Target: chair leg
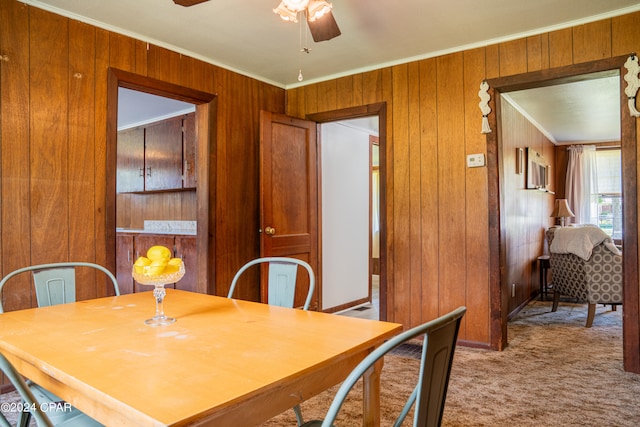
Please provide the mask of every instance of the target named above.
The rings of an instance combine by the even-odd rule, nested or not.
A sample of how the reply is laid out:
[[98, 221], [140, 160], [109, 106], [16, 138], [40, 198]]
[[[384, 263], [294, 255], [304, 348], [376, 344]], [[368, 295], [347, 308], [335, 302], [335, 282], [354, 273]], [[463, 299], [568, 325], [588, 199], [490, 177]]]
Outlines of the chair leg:
[[553, 312], [557, 311], [558, 305], [560, 299], [560, 295], [559, 292], [554, 292], [554, 295], [552, 307], [552, 312]]
[[302, 426], [302, 425], [304, 422], [301, 411], [300, 405], [296, 405], [293, 409], [294, 410], [298, 426]]
[[31, 413], [23, 410], [22, 412], [21, 410], [18, 416], [18, 421], [16, 425], [18, 427], [25, 427], [29, 426], [31, 418]]
[[593, 304], [589, 303], [588, 306], [588, 312], [586, 324], [586, 327], [589, 328], [591, 327], [594, 319], [595, 314], [596, 304]]

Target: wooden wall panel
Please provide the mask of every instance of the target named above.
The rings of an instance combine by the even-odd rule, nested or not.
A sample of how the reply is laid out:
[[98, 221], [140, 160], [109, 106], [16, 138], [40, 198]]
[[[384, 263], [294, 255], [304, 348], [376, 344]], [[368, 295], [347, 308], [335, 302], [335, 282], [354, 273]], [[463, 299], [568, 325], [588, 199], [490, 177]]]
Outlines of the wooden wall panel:
[[439, 281], [439, 232], [438, 163], [438, 151], [437, 100], [437, 62], [434, 58], [420, 61], [420, 97], [421, 161], [420, 165], [421, 171], [419, 185], [421, 192], [421, 230], [420, 253], [422, 265], [421, 280], [413, 279], [413, 286], [421, 285], [421, 319], [434, 319], [440, 314], [438, 298], [432, 296], [438, 295]]
[[611, 20], [608, 19], [578, 26], [573, 28], [573, 59], [574, 63], [579, 63], [597, 60], [611, 57]]
[[542, 38], [540, 34], [535, 36], [531, 36], [526, 39], [527, 53], [527, 72], [536, 71], [542, 69]]
[[59, 16], [50, 14], [39, 9], [31, 8], [29, 25], [30, 33], [29, 47], [30, 53], [30, 65], [29, 69], [30, 83], [29, 93], [30, 103], [30, 176], [31, 260], [34, 264], [67, 260], [69, 255], [69, 219], [70, 211], [68, 182], [69, 178], [68, 113], [68, 20]]
[[512, 41], [506, 42], [499, 45], [500, 65], [500, 75], [503, 76], [523, 73], [527, 71], [527, 39], [518, 39]]
[[184, 85], [182, 78], [180, 62], [182, 55], [164, 48], [149, 44], [147, 56], [147, 76], [160, 80], [180, 85]]
[[106, 182], [107, 168], [107, 111], [105, 107], [107, 103], [107, 85], [100, 83], [109, 81], [107, 77], [109, 64], [109, 31], [96, 28], [95, 33], [96, 40], [95, 53], [95, 72], [94, 87], [95, 103], [93, 108], [95, 133], [93, 139], [95, 162], [95, 175], [94, 202], [96, 219], [94, 233], [96, 253], [95, 262], [101, 265], [107, 265], [108, 253], [111, 249], [107, 244], [108, 238], [111, 232], [115, 233], [115, 230], [107, 230], [105, 215], [107, 211], [107, 191], [115, 191], [115, 188], [107, 188]]
[[130, 37], [114, 33], [108, 33], [108, 42], [109, 66], [123, 70], [132, 72], [136, 71], [136, 64], [140, 61], [139, 53], [136, 48], [137, 44], [136, 40]]
[[485, 79], [495, 78], [500, 76], [500, 62], [499, 45], [492, 45], [486, 47], [486, 66]]
[[[95, 134], [94, 100], [95, 74], [95, 27], [75, 21], [69, 21], [69, 70], [68, 75], [69, 97], [69, 130], [68, 170], [69, 210], [69, 260], [95, 262], [96, 258], [95, 236], [94, 236], [96, 213], [94, 195], [95, 183], [95, 147], [90, 142]], [[77, 286], [78, 299], [89, 299], [105, 293], [95, 287]], [[105, 286], [104, 275], [98, 274], [99, 281], [89, 280], [83, 274], [96, 276], [95, 272], [82, 269], [78, 274], [78, 283], [95, 283], [99, 286]]]
[[640, 31], [636, 31], [640, 26], [640, 12], [636, 12], [631, 14], [615, 17], [611, 19], [611, 28], [612, 56], [616, 56], [629, 55], [634, 52], [640, 54], [638, 51], [640, 44]]
[[549, 63], [551, 68], [553, 68], [571, 65], [573, 62], [572, 37], [573, 33], [570, 28], [551, 32], [549, 34], [549, 56], [550, 60]]
[[[13, 0], [0, 0], [0, 54], [8, 60], [0, 61], [0, 140], [0, 185], [0, 238], [0, 270], [3, 276], [30, 263], [30, 240], [31, 233], [29, 180], [30, 168], [28, 147], [30, 135], [29, 122], [23, 118], [30, 117], [29, 98], [29, 51], [21, 47], [29, 46], [29, 31], [28, 6]], [[32, 297], [30, 281], [27, 276], [8, 284], [4, 291], [4, 310], [13, 310], [20, 307], [31, 306]]]
[[409, 146], [409, 124], [410, 120], [409, 99], [408, 65], [404, 64], [392, 67], [392, 76], [394, 100], [392, 111], [393, 118], [394, 144], [388, 149], [393, 152], [393, 164], [394, 200], [392, 214], [394, 221], [393, 231], [394, 237], [393, 243], [395, 260], [394, 264], [395, 268], [394, 275], [389, 277], [393, 284], [394, 299], [393, 304], [394, 317], [402, 324], [411, 324], [411, 263], [410, 228], [410, 192], [409, 161], [410, 157]]
[[[466, 164], [464, 142], [464, 126], [460, 126], [464, 121], [463, 55], [459, 53], [437, 58], [438, 159], [439, 243], [439, 276], [440, 280], [439, 299], [440, 312], [445, 313], [465, 303], [467, 299], [465, 282], [466, 278], [466, 250], [465, 225], [466, 221], [465, 196], [465, 180]], [[462, 329], [462, 336], [466, 337], [465, 331]]]
[[419, 62], [408, 63], [407, 75], [408, 81], [408, 109], [409, 113], [408, 130], [408, 181], [417, 185], [409, 185], [408, 192], [409, 235], [408, 241], [410, 252], [410, 277], [409, 281], [410, 297], [409, 305], [410, 323], [414, 324], [422, 319], [423, 296], [422, 279], [423, 260], [421, 248], [422, 244], [422, 198], [424, 191], [421, 185], [422, 171], [422, 157], [423, 157], [421, 136], [420, 107], [421, 96], [420, 89], [421, 75]]
[[[488, 214], [486, 208], [489, 202], [488, 197], [488, 179], [485, 166], [480, 168], [466, 168], [465, 184], [466, 258], [465, 286], [467, 295], [473, 295], [473, 298], [467, 298], [465, 303], [469, 312], [465, 316], [466, 340], [481, 343], [489, 341], [490, 319], [489, 307], [485, 303], [490, 297], [488, 282], [489, 274], [489, 264], [486, 258], [486, 243], [489, 239], [488, 230]], [[485, 135], [480, 132], [482, 121], [480, 110], [478, 105], [479, 97], [472, 89], [483, 80], [485, 73], [485, 48], [464, 52], [465, 119], [465, 154], [484, 154], [486, 160], [487, 152]]]

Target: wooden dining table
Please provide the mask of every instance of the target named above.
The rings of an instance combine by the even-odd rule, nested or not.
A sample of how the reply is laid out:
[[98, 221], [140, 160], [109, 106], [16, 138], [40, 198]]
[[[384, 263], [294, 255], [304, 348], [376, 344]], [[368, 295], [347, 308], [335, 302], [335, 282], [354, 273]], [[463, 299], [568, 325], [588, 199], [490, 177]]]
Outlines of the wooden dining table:
[[[400, 332], [402, 328], [400, 324], [287, 308], [184, 291], [168, 289], [163, 308], [166, 314], [177, 319], [173, 324], [156, 327], [147, 326], [143, 321], [155, 315], [155, 299], [150, 291], [11, 312], [0, 314], [0, 350], [16, 367], [21, 374], [39, 384], [105, 425], [134, 426], [184, 426], [188, 425], [243, 426], [257, 425], [342, 381], [360, 360], [385, 340]], [[364, 425], [379, 425], [379, 366], [364, 377]]]

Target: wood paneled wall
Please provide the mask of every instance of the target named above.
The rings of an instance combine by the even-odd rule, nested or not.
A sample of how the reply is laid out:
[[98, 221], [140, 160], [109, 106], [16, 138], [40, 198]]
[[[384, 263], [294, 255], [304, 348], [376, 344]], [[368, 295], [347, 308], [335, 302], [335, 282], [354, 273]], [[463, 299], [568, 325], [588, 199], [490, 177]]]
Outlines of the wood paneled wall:
[[[541, 132], [509, 103], [504, 100], [501, 104], [501, 135], [502, 189], [501, 193], [503, 208], [501, 212], [503, 219], [505, 240], [503, 244], [507, 262], [504, 269], [503, 277], [508, 287], [505, 297], [509, 313], [511, 313], [529, 300], [539, 289], [539, 271], [536, 258], [545, 252], [545, 231], [555, 220], [549, 216], [553, 209], [555, 198], [554, 194], [533, 189], [526, 189], [526, 164], [527, 160], [526, 149], [531, 148], [544, 157], [545, 161], [550, 165], [551, 171], [555, 171], [555, 147]], [[521, 174], [516, 173], [517, 148], [523, 148], [523, 170]], [[555, 192], [555, 185], [552, 181], [548, 189]]]
[[387, 185], [388, 293], [387, 318], [410, 326], [433, 318], [461, 304], [469, 307], [460, 331], [461, 340], [497, 348], [502, 346], [500, 334], [491, 331], [491, 322], [504, 316], [490, 302], [488, 222], [488, 183], [487, 168], [465, 168], [465, 158], [467, 154], [486, 153], [485, 137], [481, 133], [481, 114], [478, 107], [478, 90], [482, 80], [553, 68], [638, 52], [640, 47], [640, 13], [634, 13], [618, 17], [475, 49], [357, 74], [288, 90], [286, 113], [300, 117], [320, 112], [378, 102], [387, 103]]
[[[491, 332], [491, 322], [503, 315], [491, 308], [489, 279], [488, 204], [488, 169], [465, 167], [466, 154], [487, 153], [477, 96], [481, 80], [573, 64], [640, 51], [640, 14], [636, 13], [517, 40], [362, 73], [288, 90], [284, 90], [175, 52], [34, 8], [13, 0], [0, 0], [0, 136], [1, 140], [0, 211], [0, 272], [4, 274], [24, 265], [61, 260], [92, 260], [102, 263], [105, 258], [105, 169], [107, 69], [113, 67], [218, 95], [215, 160], [216, 205], [210, 208], [215, 214], [216, 293], [223, 293], [238, 267], [258, 254], [258, 187], [257, 178], [258, 114], [261, 109], [303, 117], [309, 114], [383, 102], [387, 104], [387, 220], [389, 295], [387, 317], [411, 326], [464, 304], [469, 308], [459, 335], [466, 342], [497, 349], [501, 339]], [[26, 283], [4, 297], [6, 309], [33, 305]], [[102, 289], [89, 289], [82, 299], [101, 294]]]
[[[216, 205], [209, 208], [215, 213], [216, 292], [225, 295], [233, 275], [242, 264], [258, 255], [258, 116], [261, 109], [283, 113], [285, 102], [285, 90], [175, 52], [26, 5], [15, 0], [0, 0], [0, 137], [0, 275], [30, 264], [72, 260], [105, 263], [107, 247], [105, 225], [107, 102], [107, 71], [112, 67], [217, 95], [216, 141], [214, 157]], [[27, 279], [4, 290], [3, 302], [7, 311], [36, 305]], [[97, 285], [91, 288], [82, 287], [79, 300], [104, 295], [105, 287]], [[254, 292], [243, 297], [258, 299], [258, 287]]]

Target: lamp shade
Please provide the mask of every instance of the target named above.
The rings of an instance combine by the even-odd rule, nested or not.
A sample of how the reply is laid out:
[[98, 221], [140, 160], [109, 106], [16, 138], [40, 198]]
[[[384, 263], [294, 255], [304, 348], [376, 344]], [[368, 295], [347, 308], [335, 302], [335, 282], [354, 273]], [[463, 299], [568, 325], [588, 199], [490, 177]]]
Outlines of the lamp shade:
[[571, 217], [575, 217], [574, 213], [573, 213], [568, 204], [567, 199], [556, 199], [554, 208], [552, 213], [551, 213], [550, 217], [560, 218]]

